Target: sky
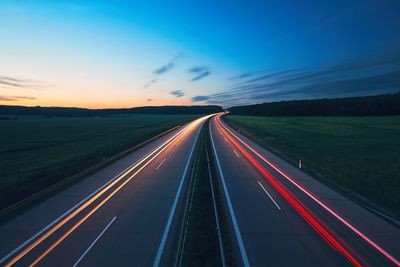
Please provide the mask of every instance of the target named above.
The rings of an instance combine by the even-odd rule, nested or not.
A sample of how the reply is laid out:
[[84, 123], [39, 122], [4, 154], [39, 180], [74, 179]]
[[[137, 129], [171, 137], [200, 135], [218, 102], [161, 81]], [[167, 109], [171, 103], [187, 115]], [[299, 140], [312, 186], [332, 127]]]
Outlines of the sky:
[[193, 105], [216, 104], [224, 107], [284, 100], [343, 97], [381, 94], [400, 91], [400, 0], [355, 0], [241, 1], [163, 1], [115, 1], [88, 0], [84, 1], [16, 0], [0, 0], [0, 105], [57, 106], [69, 106], [93, 108], [128, 107], [154, 105]]

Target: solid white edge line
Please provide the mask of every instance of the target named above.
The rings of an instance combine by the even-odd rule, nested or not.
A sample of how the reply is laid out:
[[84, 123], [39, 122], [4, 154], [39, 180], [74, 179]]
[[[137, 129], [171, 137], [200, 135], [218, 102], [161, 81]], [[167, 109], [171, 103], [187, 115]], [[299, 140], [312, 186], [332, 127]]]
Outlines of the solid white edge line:
[[177, 205], [183, 185], [189, 166], [189, 164], [191, 161], [194, 149], [196, 145], [201, 128], [201, 126], [197, 133], [194, 144], [193, 145], [181, 179], [177, 192], [174, 199], [172, 207], [170, 211], [168, 219], [165, 227], [163, 233], [158, 249], [156, 255], [155, 259], [152, 266], [154, 267], [158, 267], [160, 264], [161, 259], [163, 254], [166, 242], [170, 229]]
[[214, 212], [214, 214], [216, 222], [217, 230], [219, 245], [219, 251], [220, 249], [222, 267], [226, 267], [225, 252], [224, 254], [223, 243], [221, 233], [221, 229], [219, 221], [218, 212], [216, 202], [214, 189], [212, 175], [211, 171], [210, 162], [207, 146], [205, 146], [208, 168], [209, 179], [212, 197]]
[[0, 264], [7, 260], [9, 258], [28, 244], [57, 223], [69, 214], [71, 213], [89, 199], [107, 186], [120, 176], [127, 171], [133, 166], [135, 165], [145, 157], [144, 155], [143, 157], [131, 165], [104, 184], [78, 203], [54, 220], [49, 224], [41, 230], [27, 240], [19, 246], [6, 255], [1, 259], [0, 260]]
[[260, 182], [259, 180], [258, 183], [262, 189], [268, 196], [278, 209], [281, 210], [280, 206], [279, 206], [269, 193], [265, 188]]
[[264, 156], [259, 153], [235, 134], [222, 123], [221, 124], [226, 130], [230, 132], [232, 136], [233, 136], [255, 154], [270, 166], [278, 172], [289, 181], [318, 204], [346, 226], [372, 246], [398, 266], [400, 266], [400, 261], [376, 243], [350, 223], [348, 222], [341, 216], [322, 202], [312, 194], [308, 192], [300, 185], [290, 177], [284, 173], [278, 168], [268, 161]]
[[[175, 142], [175, 141], [182, 133], [188, 127], [186, 127], [165, 142], [157, 148], [155, 149], [149, 154], [145, 157], [143, 158], [145, 159], [150, 158], [148, 157], [154, 156], [148, 161], [133, 174], [110, 194], [104, 199], [108, 199], [110, 198], [116, 193], [132, 179], [142, 170], [149, 164], [160, 154], [167, 148], [172, 144]], [[122, 179], [125, 176], [132, 170], [133, 170], [137, 167], [135, 166], [119, 177], [121, 178], [118, 179]], [[100, 203], [100, 206], [104, 204], [107, 200], [103, 200], [103, 201], [104, 202]], [[153, 156], [154, 152], [155, 153], [157, 154]]]
[[[166, 146], [162, 146], [158, 147], [161, 149], [158, 149], [159, 151], [156, 150], [157, 153], [151, 158], [141, 167], [134, 173], [125, 181], [112, 192], [100, 203], [98, 207], [102, 206], [103, 204], [115, 194], [123, 187], [129, 182], [141, 171], [149, 164], [159, 155], [172, 144], [175, 140], [175, 137], [174, 140], [173, 139], [169, 139], [173, 141], [170, 142], [165, 142], [164, 145]], [[82, 223], [78, 222], [78, 226]], [[31, 264], [31, 266], [37, 265], [35, 264]], [[149, 155], [152, 156], [152, 154]]]
[[[49, 224], [42, 229], [16, 248], [0, 259], [0, 264], [4, 263], [7, 260], [30, 243], [35, 239], [52, 227], [57, 223], [84, 203], [89, 199], [102, 190], [115, 180], [122, 175], [127, 172], [144, 159], [153, 153], [157, 150], [162, 146], [169, 142], [173, 138], [166, 140], [168, 141], [161, 144], [161, 145], [154, 149], [149, 153], [144, 155], [138, 160], [116, 175], [111, 179], [93, 192], [82, 200], [67, 211], [54, 220]], [[188, 127], [189, 124], [179, 131], [177, 135]]]
[[235, 149], [233, 149], [234, 154], [235, 153], [238, 158], [240, 158], [239, 154], [237, 153]]
[[102, 231], [97, 237], [85, 251], [80, 257], [74, 264], [73, 267], [76, 267], [87, 254], [90, 250], [96, 243], [107, 230], [115, 220], [117, 217], [115, 216]]
[[161, 162], [156, 168], [157, 171], [165, 161], [166, 159], [165, 157]]
[[233, 208], [230, 198], [229, 193], [226, 186], [225, 180], [220, 164], [217, 154], [211, 129], [211, 119], [209, 125], [210, 125], [209, 129], [213, 150], [218, 168], [218, 169], [223, 187], [224, 191], [224, 194], [227, 202], [228, 208], [231, 218], [237, 241], [239, 246], [240, 251], [243, 262], [243, 266], [247, 266], [246, 267], [250, 266], [250, 265], [244, 244], [241, 235], [239, 228]]

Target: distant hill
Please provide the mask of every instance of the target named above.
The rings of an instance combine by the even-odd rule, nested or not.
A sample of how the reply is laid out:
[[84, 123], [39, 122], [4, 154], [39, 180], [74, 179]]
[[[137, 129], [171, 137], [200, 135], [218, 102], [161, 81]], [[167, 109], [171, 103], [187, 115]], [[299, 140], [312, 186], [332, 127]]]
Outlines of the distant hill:
[[400, 115], [400, 93], [396, 93], [394, 94], [388, 94], [372, 96], [326, 99], [304, 100], [284, 101], [233, 107], [228, 109], [230, 114], [237, 115], [266, 116], [371, 116], [394, 115]]
[[151, 106], [130, 108], [110, 109], [92, 109], [68, 107], [44, 107], [12, 106], [0, 105], [0, 116], [33, 116], [56, 117], [79, 117], [104, 116], [130, 114], [209, 114], [224, 111], [221, 107], [213, 105], [203, 106]]

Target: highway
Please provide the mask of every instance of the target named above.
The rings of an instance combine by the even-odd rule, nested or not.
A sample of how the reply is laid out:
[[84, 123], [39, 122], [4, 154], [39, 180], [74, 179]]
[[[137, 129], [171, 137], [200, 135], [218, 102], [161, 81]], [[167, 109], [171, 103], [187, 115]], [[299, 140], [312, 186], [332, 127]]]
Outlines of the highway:
[[205, 116], [171, 132], [117, 161], [89, 177], [21, 214], [0, 226], [0, 265], [12, 266], [149, 266], [170, 265], [175, 253], [173, 249], [176, 242], [176, 233], [180, 227], [180, 217], [182, 201], [185, 197], [188, 178], [199, 133], [208, 117]]
[[175, 264], [176, 248], [182, 224], [182, 215], [189, 183], [191, 168], [200, 131], [210, 117], [209, 128], [211, 152], [219, 186], [219, 197], [223, 202], [229, 223], [237, 266], [400, 266], [400, 230], [365, 208], [355, 203], [279, 158], [226, 125], [219, 114], [215, 116], [205, 116], [179, 128], [146, 145], [81, 181], [20, 214], [0, 226], [0, 266], [171, 266]]
[[226, 125], [219, 115], [210, 119], [210, 133], [214, 159], [218, 170], [219, 181], [224, 195], [224, 199], [230, 218], [233, 238], [236, 243], [238, 261], [244, 266], [400, 266], [400, 230], [371, 212], [317, 181], [297, 168], [287, 163]]

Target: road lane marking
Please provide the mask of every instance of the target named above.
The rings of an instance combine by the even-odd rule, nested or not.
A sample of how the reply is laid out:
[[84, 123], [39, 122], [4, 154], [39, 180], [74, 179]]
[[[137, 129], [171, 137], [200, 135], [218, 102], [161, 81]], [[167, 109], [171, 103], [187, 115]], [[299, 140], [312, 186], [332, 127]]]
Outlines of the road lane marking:
[[[176, 139], [187, 129], [197, 121], [194, 121], [188, 125], [165, 142], [156, 148], [150, 153], [143, 157], [138, 161], [120, 173], [112, 179], [91, 194], [72, 208], [66, 212], [40, 231], [11, 252], [1, 259], [0, 263], [2, 263], [20, 250], [34, 240], [43, 233], [49, 229], [49, 231], [10, 261], [6, 266], [13, 264], [25, 255], [58, 229], [82, 210], [107, 191], [114, 185], [123, 178], [140, 164], [150, 157], [159, 150], [163, 151], [167, 147]], [[159, 152], [156, 156], [160, 154]], [[60, 222], [60, 220], [64, 220]]]
[[322, 207], [338, 220], [341, 222], [360, 237], [370, 245], [395, 264], [395, 265], [400, 266], [400, 261], [393, 256], [383, 248], [373, 241], [368, 237], [349, 222], [347, 221], [324, 203], [317, 197], [303, 186], [290, 177], [286, 174], [278, 167], [273, 163], [268, 160], [240, 138], [224, 125], [220, 123], [224, 129], [225, 129], [234, 137], [265, 162], [279, 173], [299, 189]]
[[[294, 195], [291, 191], [286, 188], [273, 176], [267, 171], [265, 167], [254, 158], [244, 147], [240, 146], [238, 142], [224, 130], [226, 135], [230, 140], [242, 153], [255, 168], [258, 172], [264, 176], [270, 183], [284, 198], [303, 218], [321, 237], [324, 240], [329, 244], [330, 244], [343, 254], [352, 264], [359, 267], [363, 265], [357, 260], [362, 259], [357, 255], [353, 255], [352, 251], [347, 244], [342, 242], [332, 230], [324, 224], [320, 222], [320, 219], [311, 212], [305, 207], [305, 204], [300, 202]], [[222, 125], [218, 125], [221, 129], [222, 129]]]
[[[196, 183], [198, 178], [197, 175], [194, 175], [194, 169], [192, 169], [191, 175], [192, 173], [191, 179], [189, 183], [189, 191], [190, 189], [192, 190], [188, 193], [190, 197], [186, 203], [184, 212], [183, 216], [182, 229], [184, 229], [183, 234], [181, 230], [181, 232], [180, 237], [178, 243], [177, 256], [175, 257], [180, 259], [176, 262], [175, 261], [175, 266], [182, 266], [182, 261], [183, 253], [185, 249], [187, 235], [188, 225], [188, 220], [190, 216], [191, 211], [193, 202], [194, 193], [196, 189]], [[197, 166], [199, 166], [199, 158], [197, 161]], [[194, 165], [193, 168], [195, 167]], [[183, 241], [182, 239], [183, 236]]]
[[244, 244], [241, 235], [239, 228], [230, 198], [225, 181], [225, 180], [216, 150], [212, 133], [211, 128], [211, 121], [210, 119], [209, 130], [213, 150], [215, 157], [222, 184], [223, 185], [224, 193], [227, 203], [233, 226], [241, 255], [243, 263], [243, 266], [247, 267], [251, 266], [250, 265]]
[[239, 154], [234, 150], [236, 149], [233, 149], [233, 151], [236, 155], [239, 159], [240, 158]]
[[[159, 151], [141, 167], [113, 191], [104, 199], [96, 206], [90, 211], [80, 220], [71, 228], [54, 243], [43, 253], [37, 258], [35, 260], [30, 266], [34, 266], [39, 262], [45, 257], [56, 247], [66, 238], [74, 231], [84, 222], [96, 211], [102, 206], [112, 197], [119, 191], [139, 173], [149, 164], [160, 154], [169, 147], [172, 143], [172, 142], [165, 146]], [[14, 263], [10, 262], [5, 266], [10, 266]], [[35, 241], [35, 245], [37, 245], [36, 243]]]
[[263, 190], [268, 196], [278, 209], [281, 210], [280, 206], [279, 206], [269, 193], [265, 188], [260, 182], [259, 180], [258, 183]]
[[158, 170], [165, 161], [166, 159], [165, 157], [160, 164], [156, 167], [156, 170]]
[[222, 267], [226, 267], [225, 253], [224, 252], [223, 243], [221, 234], [221, 230], [220, 226], [218, 213], [215, 196], [213, 182], [211, 170], [210, 161], [207, 146], [205, 143], [206, 157], [207, 155], [208, 172], [210, 185], [212, 197], [214, 212], [214, 214], [216, 222], [219, 246], [219, 247], [221, 258]]
[[74, 264], [73, 267], [76, 267], [87, 254], [96, 243], [107, 230], [115, 220], [117, 217], [115, 216], [102, 231], [97, 237], [85, 251], [80, 257]]
[[136, 165], [146, 156], [143, 156], [143, 157], [119, 173], [107, 182], [93, 192], [74, 206], [54, 220], [49, 224], [41, 230], [32, 236], [27, 240], [19, 246], [6, 255], [1, 259], [0, 260], [0, 264], [7, 260], [9, 258], [30, 243], [39, 236], [52, 227], [61, 220], [88, 200], [115, 180], [116, 179], [124, 173], [130, 171], [131, 167]]
[[131, 171], [135, 166], [141, 162], [151, 154], [152, 154], [161, 147], [177, 136], [179, 134], [185, 130], [190, 124], [188, 124], [176, 134], [165, 142], [151, 151], [149, 154], [143, 156], [138, 160], [134, 163], [130, 165], [122, 171], [120, 172], [111, 179], [90, 194], [82, 200], [67, 211], [65, 212], [35, 234], [29, 238], [16, 248], [0, 259], [0, 264], [4, 263], [8, 259], [13, 255], [22, 249], [34, 240], [39, 236], [52, 227], [66, 216], [76, 209], [81, 205], [107, 186], [119, 177], [126, 173]]
[[179, 197], [182, 190], [183, 185], [189, 166], [189, 164], [191, 161], [194, 150], [198, 140], [198, 138], [201, 128], [199, 128], [195, 138], [195, 141], [192, 147], [187, 161], [185, 167], [177, 192], [174, 199], [172, 207], [170, 211], [166, 225], [164, 229], [162, 237], [157, 251], [155, 259], [153, 263], [153, 267], [158, 267], [160, 264], [161, 260], [164, 250], [166, 242], [170, 229], [175, 212], [178, 202]]

